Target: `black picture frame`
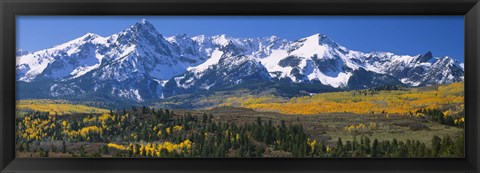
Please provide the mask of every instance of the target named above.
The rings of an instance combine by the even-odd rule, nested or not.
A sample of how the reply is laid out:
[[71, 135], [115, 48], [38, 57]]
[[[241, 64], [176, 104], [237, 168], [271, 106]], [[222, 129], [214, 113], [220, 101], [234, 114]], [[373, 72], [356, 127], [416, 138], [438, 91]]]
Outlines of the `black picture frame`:
[[[478, 141], [480, 138], [479, 134], [480, 96], [478, 91], [480, 80], [479, 70], [480, 64], [480, 4], [478, 0], [201, 0], [64, 0], [0, 0], [0, 36], [1, 40], [0, 53], [0, 160], [0, 169], [2, 173], [21, 172], [358, 172], [479, 172], [480, 161], [479, 157], [480, 145]], [[466, 128], [465, 158], [419, 159], [392, 159], [318, 158], [266, 158], [198, 159], [194, 158], [176, 159], [129, 159], [123, 158], [101, 159], [83, 159], [79, 158], [61, 159], [15, 158], [14, 138], [15, 128], [15, 34], [15, 19], [16, 15], [465, 15], [465, 96]]]

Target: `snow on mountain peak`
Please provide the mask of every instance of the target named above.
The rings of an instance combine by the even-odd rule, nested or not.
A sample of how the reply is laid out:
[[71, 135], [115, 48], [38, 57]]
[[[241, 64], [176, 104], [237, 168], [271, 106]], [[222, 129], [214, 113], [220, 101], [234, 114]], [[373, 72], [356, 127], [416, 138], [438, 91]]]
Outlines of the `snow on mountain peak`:
[[16, 55], [17, 57], [20, 56], [26, 55], [31, 53], [33, 53], [22, 49], [17, 49], [16, 51]]
[[145, 19], [141, 19], [138, 23], [143, 24], [145, 24], [149, 22]]
[[281, 38], [275, 35], [271, 35], [269, 38], [270, 38], [270, 41], [277, 40], [275, 39]]
[[121, 32], [118, 34], [111, 36], [114, 38], [121, 37], [125, 37], [129, 39], [131, 38], [142, 37], [148, 38], [149, 37], [156, 37], [160, 36], [163, 37], [158, 31], [153, 24], [144, 19], [142, 19], [122, 32]]
[[50, 49], [48, 49], [49, 52], [57, 50], [60, 50], [69, 48], [76, 47], [79, 45], [89, 42], [96, 44], [97, 43], [103, 43], [105, 40], [106, 39], [101, 36], [93, 33], [86, 33], [86, 34], [63, 44], [57, 45]]
[[300, 39], [301, 41], [306, 40], [304, 41], [309, 40], [313, 40], [315, 42], [319, 42], [324, 39], [330, 39], [327, 36], [319, 33], [316, 33], [314, 34], [304, 38]]
[[[295, 41], [291, 41], [275, 36], [252, 38], [233, 38], [224, 34], [212, 36], [199, 35], [192, 37], [182, 34], [166, 38], [158, 32], [154, 25], [143, 19], [123, 31], [108, 37], [103, 37], [93, 33], [89, 33], [65, 43], [52, 48], [17, 56], [17, 80], [30, 82], [40, 76], [52, 79], [52, 86], [59, 84], [54, 82], [72, 82], [71, 86], [61, 85], [52, 91], [57, 96], [62, 96], [62, 89], [77, 94], [100, 91], [109, 91], [114, 96], [139, 101], [146, 101], [153, 98], [161, 98], [175, 95], [175, 88], [207, 89], [221, 88], [223, 84], [239, 84], [249, 79], [271, 81], [278, 79], [289, 79], [294, 83], [307, 83], [342, 88], [362, 88], [368, 82], [368, 87], [384, 84], [378, 79], [385, 78], [401, 81], [403, 84], [413, 86], [455, 82], [463, 79], [463, 64], [450, 57], [436, 58], [429, 52], [415, 56], [399, 55], [388, 52], [376, 52], [366, 53], [350, 50], [338, 44], [325, 35], [317, 33]], [[365, 79], [377, 81], [364, 81], [364, 76], [370, 76]], [[89, 86], [94, 80], [94, 86]], [[355, 80], [354, 85], [349, 82]]]
[[28, 82], [31, 81], [44, 72], [47, 68], [51, 69], [48, 73], [42, 74], [54, 78], [61, 78], [70, 75], [70, 72], [77, 70], [78, 71], [77, 67], [81, 67], [93, 65], [94, 63], [98, 63], [102, 58], [95, 55], [96, 48], [95, 45], [106, 44], [106, 38], [105, 38], [93, 33], [86, 33], [84, 35], [65, 43], [55, 46], [51, 48], [38, 51], [20, 56], [17, 57], [17, 66], [22, 67], [19, 73], [23, 76], [16, 76], [19, 80]]
[[316, 56], [320, 58], [324, 57], [329, 48], [328, 46], [320, 44], [320, 40], [323, 36], [319, 34], [315, 34], [308, 37], [303, 38], [297, 41], [297, 45], [294, 47], [298, 47], [290, 54], [300, 57], [310, 58], [314, 56]]
[[217, 35], [212, 37], [212, 42], [219, 45], [224, 46], [228, 45], [230, 41], [231, 38], [228, 37], [224, 34], [220, 34], [222, 35]]
[[92, 38], [101, 37], [101, 36], [94, 33], [86, 33], [86, 34], [80, 37], [80, 38], [84, 38], [82, 39], [87, 40]]
[[181, 40], [193, 40], [185, 34], [179, 34], [174, 36], [168, 37], [166, 39], [167, 41], [173, 43], [173, 42], [178, 43], [180, 41], [181, 43]]
[[153, 27], [153, 24], [152, 24], [145, 19], [141, 19], [141, 20], [137, 22], [132, 26], [134, 27], [143, 26], [144, 25], [149, 27]]
[[443, 64], [452, 65], [456, 65], [455, 60], [456, 62], [456, 60], [448, 56], [443, 56], [445, 57], [439, 58], [439, 61], [443, 63]]
[[198, 35], [193, 37], [192, 36], [192, 40], [193, 40], [199, 43], [205, 42], [207, 38], [207, 36], [203, 35]]

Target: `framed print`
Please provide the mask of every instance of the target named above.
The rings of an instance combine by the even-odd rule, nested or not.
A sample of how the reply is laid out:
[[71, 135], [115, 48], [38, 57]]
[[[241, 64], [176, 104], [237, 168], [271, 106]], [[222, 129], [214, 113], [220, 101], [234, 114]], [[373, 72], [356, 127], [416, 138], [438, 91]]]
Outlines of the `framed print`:
[[201, 2], [131, 1], [2, 1], [1, 94], [1, 172], [197, 172], [208, 171], [231, 172], [298, 172], [370, 172], [478, 172], [478, 73], [479, 9], [477, 1], [390, 1], [386, 2], [316, 1], [258, 1], [236, 2], [207, 1]]

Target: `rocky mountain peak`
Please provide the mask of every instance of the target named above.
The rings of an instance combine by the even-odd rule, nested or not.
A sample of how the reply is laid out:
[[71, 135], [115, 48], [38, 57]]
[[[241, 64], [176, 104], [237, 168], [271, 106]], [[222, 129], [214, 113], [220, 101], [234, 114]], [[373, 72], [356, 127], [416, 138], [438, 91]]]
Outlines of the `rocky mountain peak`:
[[317, 33], [301, 39], [291, 41], [275, 36], [256, 38], [234, 38], [224, 34], [212, 36], [201, 35], [190, 37], [184, 33], [166, 38], [147, 20], [141, 20], [123, 31], [108, 37], [104, 37], [90, 33], [52, 48], [26, 54], [17, 53], [17, 78], [20, 90], [42, 86], [43, 90], [32, 95], [24, 94], [21, 98], [51, 97], [60, 98], [75, 97], [86, 99], [90, 96], [97, 95], [103, 99], [142, 102], [154, 101], [179, 94], [194, 94], [200, 92], [214, 92], [218, 90], [273, 88], [282, 95], [292, 96], [301, 91], [314, 93], [337, 90], [359, 89], [387, 85], [424, 86], [462, 81], [464, 75], [463, 64], [450, 57], [435, 58], [431, 51], [418, 56], [398, 55], [388, 52], [378, 52], [366, 53], [350, 50], [340, 45], [325, 35]]

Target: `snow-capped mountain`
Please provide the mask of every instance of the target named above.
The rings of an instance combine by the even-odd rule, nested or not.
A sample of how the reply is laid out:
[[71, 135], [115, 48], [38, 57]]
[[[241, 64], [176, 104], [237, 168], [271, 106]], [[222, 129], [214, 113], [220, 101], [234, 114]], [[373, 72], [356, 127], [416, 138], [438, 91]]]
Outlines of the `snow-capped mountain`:
[[339, 90], [368, 88], [384, 85], [424, 86], [462, 81], [464, 74], [463, 64], [450, 57], [434, 57], [431, 52], [413, 56], [381, 52], [364, 53], [345, 48], [324, 35], [316, 34], [297, 40], [291, 41], [274, 36], [261, 38], [234, 38], [224, 35], [208, 36], [202, 35], [191, 37], [184, 34], [169, 37], [165, 37], [151, 24], [143, 19], [122, 32], [106, 37], [90, 33], [63, 44], [35, 52], [17, 52], [17, 84], [20, 90], [18, 98], [52, 98], [120, 100], [124, 101], [149, 102], [180, 94], [193, 94], [197, 92], [204, 92], [235, 89], [288, 88], [289, 92], [294, 88], [294, 93], [302, 90], [310, 92], [319, 92], [335, 89]]
[[16, 52], [16, 56], [22, 56], [28, 54], [32, 53], [31, 52], [21, 49], [17, 49]]

